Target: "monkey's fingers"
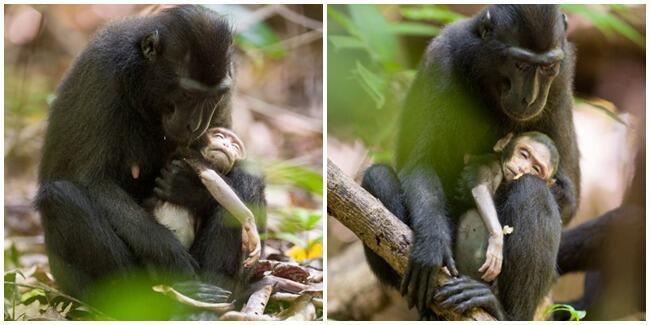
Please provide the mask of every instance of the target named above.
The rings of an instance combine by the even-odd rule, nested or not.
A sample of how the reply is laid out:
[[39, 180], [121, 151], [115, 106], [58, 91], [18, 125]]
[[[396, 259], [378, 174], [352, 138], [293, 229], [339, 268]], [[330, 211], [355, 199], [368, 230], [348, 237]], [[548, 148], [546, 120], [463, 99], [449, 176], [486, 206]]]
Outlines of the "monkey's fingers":
[[261, 245], [260, 245], [254, 249], [245, 260], [244, 263], [244, 267], [246, 268], [250, 268], [260, 259], [261, 255]]
[[259, 259], [261, 255], [261, 241], [257, 229], [253, 224], [245, 223], [242, 229], [242, 245], [245, 252], [248, 252], [248, 256], [244, 262], [244, 267], [248, 268], [255, 264]]
[[456, 267], [455, 261], [452, 254], [450, 249], [449, 249], [446, 256], [445, 257], [444, 264], [447, 268], [450, 273], [455, 277], [459, 275], [459, 273]]
[[491, 256], [487, 256], [485, 261], [483, 265], [478, 269], [478, 272], [485, 272], [490, 266], [492, 261], [490, 257]]
[[499, 262], [498, 258], [491, 258], [491, 262], [489, 267], [485, 273], [482, 277], [483, 281], [490, 282], [496, 279], [500, 272], [500, 267], [498, 266]]

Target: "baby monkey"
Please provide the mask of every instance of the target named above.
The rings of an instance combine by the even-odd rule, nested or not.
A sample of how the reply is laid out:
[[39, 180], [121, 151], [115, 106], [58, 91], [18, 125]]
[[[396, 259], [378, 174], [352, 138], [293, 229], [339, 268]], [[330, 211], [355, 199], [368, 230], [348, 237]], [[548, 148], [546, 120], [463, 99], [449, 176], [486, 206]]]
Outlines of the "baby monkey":
[[[526, 173], [539, 177], [551, 187], [555, 182], [554, 177], [558, 168], [559, 154], [553, 140], [543, 133], [532, 131], [519, 134], [515, 137], [510, 133], [498, 141], [494, 147], [495, 154], [474, 157], [466, 156], [465, 160], [466, 166], [461, 174], [459, 185], [459, 192], [460, 200], [468, 203], [472, 201], [476, 208], [468, 210], [460, 217], [455, 248], [455, 255], [459, 271], [476, 279], [488, 282], [495, 280], [501, 271], [503, 255], [503, 236], [517, 230], [508, 226], [502, 227], [498, 219], [493, 197], [502, 183], [516, 180]], [[471, 199], [467, 196], [471, 192]]]
[[[230, 130], [225, 128], [216, 127], [207, 130], [205, 135], [189, 148], [180, 149], [179, 152], [184, 159], [197, 173], [202, 182], [217, 202], [242, 224], [242, 249], [249, 254], [244, 261], [244, 267], [250, 267], [259, 259], [261, 252], [261, 243], [253, 213], [248, 208], [220, 175], [228, 175], [237, 161], [244, 159], [246, 155], [245, 148], [242, 142], [236, 134]], [[188, 249], [193, 243], [199, 220], [187, 208], [154, 198], [153, 200], [147, 203], [158, 222], [171, 230], [178, 239]], [[133, 177], [137, 178], [134, 172]]]

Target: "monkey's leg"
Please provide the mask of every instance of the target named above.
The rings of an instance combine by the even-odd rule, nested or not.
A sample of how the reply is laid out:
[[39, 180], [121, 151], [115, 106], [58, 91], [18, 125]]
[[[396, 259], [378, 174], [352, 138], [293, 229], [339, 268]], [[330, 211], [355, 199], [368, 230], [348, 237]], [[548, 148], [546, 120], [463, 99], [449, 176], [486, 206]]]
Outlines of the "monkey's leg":
[[[402, 192], [400, 183], [398, 177], [391, 167], [383, 164], [374, 164], [365, 171], [361, 185], [365, 189], [376, 198], [381, 201], [384, 206], [398, 218], [410, 227], [408, 215], [402, 197]], [[364, 249], [367, 260], [370, 267], [373, 272], [382, 283], [387, 284], [397, 289], [399, 288], [401, 277], [385, 260], [370, 249], [364, 245]]]
[[135, 259], [128, 247], [114, 231], [82, 189], [69, 181], [58, 181], [42, 184], [37, 195], [36, 204], [41, 214], [50, 266], [59, 286], [72, 295], [79, 296], [86, 287], [103, 277], [127, 267], [135, 263]]
[[502, 271], [497, 281], [498, 287], [499, 299], [509, 319], [516, 320], [532, 320], [537, 306], [550, 289], [556, 277], [556, 259], [559, 247], [561, 231], [561, 219], [558, 207], [550, 191], [544, 182], [532, 175], [526, 175], [511, 184], [504, 184], [497, 195], [499, 216], [501, 224], [513, 226], [513, 233], [506, 237], [504, 241], [504, 255]]

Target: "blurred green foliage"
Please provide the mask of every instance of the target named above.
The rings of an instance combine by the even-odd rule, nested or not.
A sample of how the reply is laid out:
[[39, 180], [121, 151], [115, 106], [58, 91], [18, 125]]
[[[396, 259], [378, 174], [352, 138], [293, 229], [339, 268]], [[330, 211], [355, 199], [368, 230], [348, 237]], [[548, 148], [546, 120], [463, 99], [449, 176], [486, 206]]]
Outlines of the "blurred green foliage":
[[320, 170], [316, 171], [311, 167], [304, 165], [292, 163], [288, 161], [270, 161], [264, 163], [261, 167], [264, 172], [265, 178], [269, 183], [276, 184], [292, 185], [303, 189], [311, 193], [322, 196], [323, 190], [323, 178]]
[[[280, 59], [287, 55], [287, 50], [282, 45], [280, 37], [274, 31], [270, 26], [263, 21], [258, 21], [239, 32], [235, 36], [235, 44], [246, 53], [256, 52], [260, 52], [267, 56], [267, 58]], [[206, 7], [229, 18], [232, 22], [246, 22], [255, 10], [247, 6], [234, 4], [224, 4], [222, 5], [203, 5]]]
[[577, 310], [570, 305], [564, 304], [552, 304], [545, 309], [545, 316], [547, 317], [557, 311], [567, 311], [570, 315], [570, 321], [578, 321], [582, 319], [586, 316], [586, 311], [581, 310]]
[[562, 4], [561, 9], [566, 12], [580, 15], [587, 19], [608, 38], [612, 38], [615, 34], [619, 34], [633, 42], [638, 46], [645, 49], [645, 37], [624, 20], [616, 15], [619, 14], [624, 15], [630, 10], [629, 6], [614, 4], [595, 7], [591, 5], [579, 4]]
[[[391, 159], [399, 113], [403, 101], [416, 70], [418, 62], [409, 58], [421, 56], [425, 43], [438, 34], [442, 26], [466, 17], [444, 5], [328, 5], [328, 133], [342, 139], [362, 139], [375, 160], [386, 161]], [[568, 5], [560, 5], [565, 12], [580, 15], [586, 18], [608, 37], [618, 34], [645, 48], [645, 37], [631, 26], [623, 17], [630, 8], [624, 5]], [[411, 55], [413, 51], [417, 51], [416, 56]]]

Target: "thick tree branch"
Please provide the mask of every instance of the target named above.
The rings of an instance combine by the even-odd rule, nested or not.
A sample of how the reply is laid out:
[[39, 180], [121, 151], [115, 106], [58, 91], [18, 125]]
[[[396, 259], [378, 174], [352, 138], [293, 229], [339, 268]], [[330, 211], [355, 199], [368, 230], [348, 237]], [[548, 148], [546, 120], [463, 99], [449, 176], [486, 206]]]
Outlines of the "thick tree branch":
[[[327, 173], [327, 205], [328, 213], [342, 223], [357, 235], [364, 243], [385, 260], [400, 274], [404, 273], [408, 264], [408, 258], [412, 235], [412, 231], [389, 211], [374, 197], [358, 185], [349, 177], [342, 172], [335, 164], [328, 160]], [[448, 320], [496, 320], [482, 309], [474, 309], [464, 315], [432, 305], [431, 308], [438, 314]], [[439, 271], [438, 284], [440, 285], [448, 281], [450, 277]]]

